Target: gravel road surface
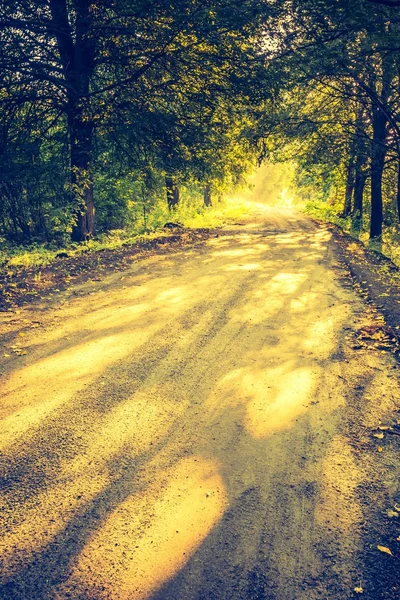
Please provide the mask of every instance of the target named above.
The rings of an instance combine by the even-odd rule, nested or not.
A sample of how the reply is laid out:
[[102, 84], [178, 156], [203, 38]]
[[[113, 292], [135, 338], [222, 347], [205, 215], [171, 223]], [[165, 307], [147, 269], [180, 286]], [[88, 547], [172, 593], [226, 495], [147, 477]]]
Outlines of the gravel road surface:
[[[399, 496], [399, 438], [377, 428], [393, 423], [400, 398], [395, 358], [388, 352], [354, 344], [358, 330], [379, 326], [381, 319], [353, 288], [329, 230], [294, 212], [258, 206], [253, 215], [210, 239], [170, 254], [144, 258], [122, 273], [112, 272], [60, 294], [56, 304], [41, 303], [1, 317], [8, 335], [1, 381], [2, 538], [0, 542], [1, 598], [31, 600], [296, 600], [399, 599], [400, 542], [391, 537], [395, 519], [388, 516]], [[377, 550], [377, 545], [388, 547], [392, 554]]]

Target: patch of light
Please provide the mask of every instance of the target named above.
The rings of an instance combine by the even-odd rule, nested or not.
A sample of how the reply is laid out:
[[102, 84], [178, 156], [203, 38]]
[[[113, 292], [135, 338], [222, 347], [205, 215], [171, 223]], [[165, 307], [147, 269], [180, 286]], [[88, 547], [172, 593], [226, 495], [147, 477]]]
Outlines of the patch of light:
[[307, 401], [311, 399], [316, 385], [316, 378], [311, 369], [306, 367], [296, 369], [278, 377], [271, 377], [269, 388], [264, 387], [253, 390], [252, 398], [247, 404], [245, 424], [247, 430], [254, 438], [261, 438], [292, 425], [295, 419], [305, 412]]
[[87, 587], [106, 590], [107, 598], [114, 600], [142, 600], [150, 597], [154, 591], [180, 571], [224, 514], [227, 504], [227, 493], [216, 462], [197, 456], [182, 461], [168, 469], [159, 471], [157, 481], [143, 491], [128, 496], [107, 518], [100, 529], [85, 546], [77, 559], [71, 577], [62, 587], [62, 593], [71, 593], [82, 588], [82, 583]]

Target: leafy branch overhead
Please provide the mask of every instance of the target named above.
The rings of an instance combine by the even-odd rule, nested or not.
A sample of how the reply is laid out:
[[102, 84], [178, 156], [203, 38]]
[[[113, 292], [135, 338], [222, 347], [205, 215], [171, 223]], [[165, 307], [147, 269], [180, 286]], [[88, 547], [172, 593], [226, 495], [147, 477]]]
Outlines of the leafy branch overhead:
[[361, 0], [353, 2], [253, 0], [228, 2], [221, 0], [177, 0], [171, 2], [68, 0], [47, 0], [39, 3], [29, 0], [3, 1], [0, 7], [0, 108], [1, 112], [0, 233], [16, 240], [72, 238], [78, 242], [93, 236], [95, 232], [124, 226], [135, 217], [139, 203], [147, 213], [164, 197], [172, 209], [181, 198], [179, 187], [195, 185], [207, 204], [229, 186], [237, 184], [262, 159], [284, 160], [296, 158], [299, 184], [314, 181], [315, 193], [328, 202], [340, 198], [342, 215], [359, 222], [369, 221], [371, 237], [380, 237], [384, 224], [400, 206], [399, 35], [398, 2]]

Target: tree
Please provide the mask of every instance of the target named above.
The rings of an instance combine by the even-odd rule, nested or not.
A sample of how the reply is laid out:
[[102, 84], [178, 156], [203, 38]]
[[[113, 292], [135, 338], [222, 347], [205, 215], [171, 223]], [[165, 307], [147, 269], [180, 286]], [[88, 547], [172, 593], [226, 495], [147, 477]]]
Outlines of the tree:
[[167, 3], [149, 3], [144, 1], [112, 0], [96, 3], [92, 0], [47, 0], [38, 4], [30, 0], [4, 1], [0, 10], [0, 34], [2, 45], [0, 68], [3, 73], [10, 74], [24, 86], [15, 88], [4, 87], [3, 102], [14, 101], [27, 105], [41, 101], [56, 119], [63, 122], [68, 133], [70, 181], [69, 189], [76, 216], [73, 238], [80, 241], [94, 234], [94, 197], [93, 187], [94, 139], [106, 127], [120, 119], [121, 114], [139, 115], [142, 107], [160, 88], [166, 94], [181, 88], [183, 94], [188, 91], [193, 80], [190, 73], [200, 74], [203, 86], [211, 92], [215, 73], [219, 70], [219, 79], [228, 82], [230, 88], [241, 70], [253, 63], [259, 64], [261, 46], [256, 39], [258, 29], [269, 10], [268, 3], [249, 2], [243, 3], [235, 2], [229, 6], [218, 0], [183, 0]]
[[[287, 103], [287, 96], [308, 87], [307, 98], [308, 114], [301, 127], [297, 118], [298, 131], [304, 133], [306, 127], [316, 149], [323, 144], [322, 136], [326, 135], [326, 123], [332, 120], [332, 106], [336, 106], [341, 133], [333, 126], [342, 139], [336, 158], [336, 163], [346, 165], [345, 200], [345, 214], [351, 214], [351, 201], [357, 185], [357, 205], [359, 209], [367, 175], [366, 166], [368, 159], [365, 155], [365, 138], [370, 138], [369, 156], [371, 164], [371, 217], [370, 237], [381, 235], [383, 216], [382, 180], [386, 163], [395, 155], [399, 160], [399, 83], [398, 56], [399, 15], [394, 15], [390, 8], [378, 7], [359, 1], [351, 5], [343, 2], [333, 3], [316, 0], [305, 3], [299, 2], [287, 3], [289, 10], [283, 31], [282, 44], [274, 54], [273, 61], [288, 73], [288, 87], [283, 104]], [[347, 108], [357, 104], [365, 117], [362, 133], [355, 116], [343, 121], [343, 111], [339, 106]], [[321, 103], [315, 103], [315, 90], [324, 97], [327, 110], [320, 111]], [[333, 156], [330, 148], [325, 158], [319, 153], [318, 161], [328, 164]]]

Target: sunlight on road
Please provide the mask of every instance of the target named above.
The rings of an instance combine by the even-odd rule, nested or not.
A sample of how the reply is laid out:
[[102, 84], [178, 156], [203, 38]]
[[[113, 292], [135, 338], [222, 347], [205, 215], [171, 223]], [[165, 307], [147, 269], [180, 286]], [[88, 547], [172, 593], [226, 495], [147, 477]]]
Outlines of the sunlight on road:
[[[292, 459], [293, 453], [303, 453], [304, 431], [313, 428], [327, 438], [308, 473], [310, 479], [322, 473], [322, 499], [315, 512], [319, 527], [329, 529], [338, 500], [334, 485], [341, 479], [341, 490], [351, 498], [345, 521], [335, 526], [341, 536], [361, 518], [352, 499], [359, 477], [349, 453], [340, 472], [335, 465], [338, 443], [320, 425], [344, 403], [343, 391], [329, 361], [337, 348], [337, 336], [352, 312], [343, 302], [331, 272], [320, 263], [329, 234], [314, 229], [269, 235], [277, 223], [271, 222], [261, 234], [244, 223], [242, 235], [235, 233], [210, 240], [205, 248], [176, 254], [166, 262], [149, 259], [125, 275], [110, 275], [110, 289], [91, 292], [90, 298], [74, 298], [59, 310], [60, 322], [31, 338], [26, 364], [13, 372], [3, 387], [2, 447], [9, 462], [7, 501], [15, 508], [15, 518], [0, 547], [5, 578], [15, 575], [39, 556], [57, 571], [63, 563], [54, 598], [93, 596], [118, 600], [148, 598], [192, 561], [229, 512], [250, 489], [256, 489], [267, 507], [283, 464], [286, 476], [296, 482], [306, 473]], [[245, 547], [248, 536], [247, 525], [238, 522], [238, 538]], [[15, 471], [28, 492], [26, 498], [13, 485]], [[305, 529], [302, 512], [292, 512], [296, 527]], [[56, 556], [66, 544], [68, 551], [62, 560]], [[301, 551], [294, 540], [294, 554]]]
[[322, 525], [335, 530], [337, 534], [345, 537], [358, 532], [363, 522], [363, 514], [357, 498], [357, 488], [363, 480], [363, 475], [352, 454], [348, 439], [341, 436], [335, 436], [329, 445], [322, 467], [322, 501], [316, 508], [316, 520]]
[[37, 495], [34, 502], [28, 502], [25, 507], [23, 521], [9, 532], [5, 532], [0, 542], [0, 553], [1, 559], [0, 580], [5, 577], [10, 577], [24, 566], [50, 543], [54, 541], [59, 533], [75, 518], [81, 514], [82, 509], [104, 489], [109, 481], [106, 475], [93, 472], [81, 474], [75, 479], [68, 481], [68, 485], [64, 482], [60, 483]]
[[15, 373], [3, 388], [3, 410], [12, 413], [2, 421], [2, 433], [0, 441], [0, 448], [5, 448], [19, 436], [31, 428], [40, 424], [42, 420], [56, 410], [66, 402], [80, 389], [87, 385], [103, 372], [106, 365], [112, 364], [127, 355], [138, 342], [144, 343], [151, 332], [136, 334], [125, 332], [118, 335], [113, 335], [76, 345], [42, 360]]
[[299, 368], [285, 374], [279, 369], [271, 372], [268, 380], [272, 383], [269, 394], [263, 386], [259, 390], [251, 377], [252, 382], [249, 386], [246, 376], [242, 382], [244, 386], [248, 385], [246, 392], [251, 394], [251, 387], [256, 387], [252, 394], [252, 398], [247, 405], [246, 429], [257, 439], [290, 426], [296, 418], [306, 411], [308, 404], [313, 398], [316, 382], [316, 378], [310, 368]]
[[107, 597], [120, 600], [148, 598], [151, 593], [183, 567], [224, 513], [227, 503], [227, 496], [224, 484], [219, 472], [218, 465], [199, 456], [180, 460], [176, 466], [158, 472], [154, 482], [141, 493], [128, 497], [108, 516], [101, 529], [85, 547], [74, 570], [74, 574], [62, 592], [75, 591], [86, 587], [86, 582], [90, 581], [92, 589], [107, 590]]

